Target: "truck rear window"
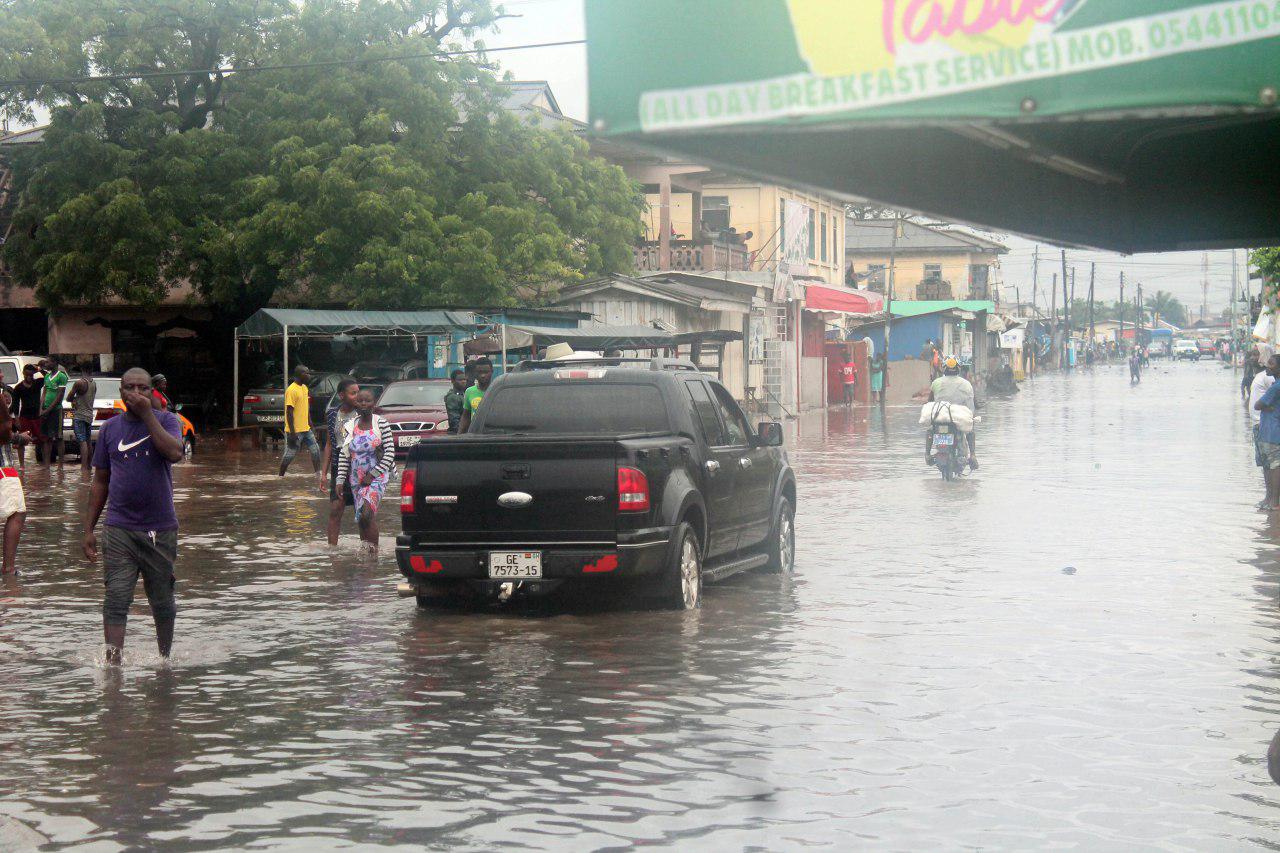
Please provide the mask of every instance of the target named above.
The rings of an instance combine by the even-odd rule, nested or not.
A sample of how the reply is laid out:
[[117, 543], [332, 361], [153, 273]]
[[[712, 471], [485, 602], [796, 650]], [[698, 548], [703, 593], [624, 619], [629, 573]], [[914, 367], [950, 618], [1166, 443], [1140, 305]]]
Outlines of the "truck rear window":
[[571, 380], [561, 384], [518, 387], [501, 389], [485, 401], [486, 410], [482, 432], [486, 434], [547, 434], [566, 433], [609, 434], [643, 432], [665, 432], [670, 430], [666, 407], [659, 389], [653, 385], [631, 384], [594, 384], [576, 383]]

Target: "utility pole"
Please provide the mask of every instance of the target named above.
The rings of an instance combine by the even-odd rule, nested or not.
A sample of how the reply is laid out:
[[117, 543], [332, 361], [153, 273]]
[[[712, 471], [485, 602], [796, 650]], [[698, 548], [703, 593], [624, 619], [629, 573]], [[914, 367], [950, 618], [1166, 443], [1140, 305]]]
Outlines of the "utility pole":
[[1234, 248], [1231, 253], [1232, 268], [1230, 314], [1230, 325], [1231, 333], [1229, 350], [1233, 371], [1239, 366], [1237, 362], [1236, 353], [1238, 346], [1237, 312], [1238, 304], [1238, 295], [1237, 256]]
[[1124, 321], [1126, 305], [1124, 293], [1125, 282], [1123, 270], [1120, 274], [1120, 295], [1118, 304], [1119, 312], [1120, 332], [1118, 346], [1118, 350], [1123, 353], [1125, 339], [1124, 332]]
[[[1070, 314], [1074, 310], [1076, 298], [1075, 294], [1076, 274], [1076, 269], [1073, 264], [1071, 268], [1071, 279], [1070, 298], [1068, 302], [1069, 311], [1068, 322], [1068, 364], [1070, 368], [1076, 366], [1071, 363], [1070, 356], [1073, 350], [1074, 330], [1074, 319]], [[1078, 361], [1079, 354], [1075, 353]]]
[[1140, 336], [1144, 321], [1143, 312], [1143, 289], [1140, 282], [1137, 286], [1137, 325], [1135, 329], [1135, 341], [1140, 342]]
[[1096, 262], [1091, 264], [1089, 287], [1088, 308], [1088, 317], [1089, 337], [1088, 346], [1091, 348], [1095, 346], [1096, 340], [1096, 332], [1094, 312], [1095, 281], [1096, 277]]
[[1051, 288], [1051, 307], [1050, 316], [1052, 325], [1051, 332], [1051, 343], [1050, 352], [1055, 355], [1059, 353], [1059, 348], [1057, 339], [1058, 331], [1057, 304], [1057, 273], [1053, 273]]
[[1208, 323], [1209, 268], [1209, 255], [1205, 251], [1202, 256], [1202, 304], [1200, 314], [1200, 321]]
[[[885, 348], [884, 375], [882, 379], [882, 388], [887, 390], [889, 386], [890, 366], [890, 345], [893, 319], [892, 310], [892, 304], [896, 279], [896, 253], [901, 225], [901, 214], [895, 211], [886, 290], [885, 308], [886, 312], [885, 329]], [[881, 408], [883, 414], [885, 395], [883, 389], [881, 394]]]
[[1064, 333], [1062, 341], [1061, 360], [1060, 367], [1064, 370], [1069, 369], [1068, 347], [1071, 335], [1070, 322], [1070, 306], [1068, 286], [1066, 256], [1065, 249], [1061, 249], [1061, 260], [1062, 276]]
[[[1027, 326], [1032, 333], [1031, 338], [1031, 357], [1029, 361], [1028, 372], [1029, 377], [1034, 378], [1036, 363], [1037, 359], [1034, 344], [1035, 337], [1034, 332], [1038, 327], [1036, 320], [1037, 312], [1036, 308], [1038, 277], [1038, 260], [1039, 246], [1037, 242], [1033, 259], [1033, 264], [1031, 310], [1031, 321]], [[1024, 346], [1028, 343], [1024, 337]]]

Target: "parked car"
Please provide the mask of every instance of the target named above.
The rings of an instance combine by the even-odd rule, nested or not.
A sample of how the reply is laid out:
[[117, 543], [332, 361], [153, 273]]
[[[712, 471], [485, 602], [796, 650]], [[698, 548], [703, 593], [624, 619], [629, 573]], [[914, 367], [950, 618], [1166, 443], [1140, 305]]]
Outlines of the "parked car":
[[1204, 340], [1196, 340], [1200, 357], [1204, 357], [1217, 358], [1217, 353], [1216, 348], [1212, 342]]
[[34, 365], [39, 373], [39, 363], [43, 357], [38, 355], [9, 355], [0, 357], [0, 380], [6, 387], [11, 387], [22, 380], [22, 372], [25, 365], [30, 364]]
[[429, 378], [430, 364], [419, 358], [401, 362], [359, 361], [351, 367], [348, 373], [359, 380], [390, 382], [402, 380]]
[[[121, 377], [105, 375], [93, 375], [96, 386], [94, 402], [95, 417], [92, 426], [92, 438], [96, 442], [101, 427], [106, 421], [123, 413], [125, 409], [120, 390]], [[78, 453], [78, 444], [75, 440], [72, 423], [72, 404], [64, 401], [63, 406], [63, 435], [64, 447], [69, 452]], [[193, 424], [179, 411], [175, 410], [174, 414], [178, 417], [182, 430], [184, 455], [189, 457], [194, 453], [197, 441]], [[72, 377], [67, 389], [76, 382], [77, 377]]]
[[[243, 396], [240, 423], [246, 425], [262, 425], [275, 435], [282, 436], [284, 428], [284, 389], [276, 387], [251, 389]], [[336, 372], [326, 372], [313, 375], [309, 388], [310, 392], [310, 423], [319, 435], [325, 428], [324, 415], [327, 403], [333, 398], [339, 381], [348, 375]]]
[[676, 609], [694, 609], [700, 605], [703, 584], [758, 566], [784, 574], [793, 571], [796, 483], [783, 448], [782, 426], [766, 422], [753, 429], [727, 389], [686, 362], [599, 359], [592, 361], [525, 362], [516, 371], [496, 379], [477, 412], [470, 433], [445, 441], [423, 441], [411, 450], [401, 480], [402, 534], [396, 539], [397, 564], [408, 582], [401, 587], [425, 607], [442, 596], [539, 595], [564, 584], [590, 585], [625, 580]]
[[[367, 389], [371, 391], [376, 399], [380, 396], [385, 387], [384, 384], [373, 382], [359, 382], [359, 388], [363, 390]], [[339, 405], [340, 401], [338, 397], [338, 392], [335, 390], [328, 400], [324, 408], [325, 412]]]
[[1198, 360], [1201, 354], [1200, 349], [1194, 340], [1177, 340], [1173, 346], [1173, 355], [1178, 360]]
[[448, 435], [449, 424], [444, 398], [451, 388], [451, 382], [447, 380], [394, 381], [387, 386], [378, 399], [376, 411], [387, 420], [393, 433], [397, 457], [402, 458], [408, 454], [410, 449], [422, 441]]

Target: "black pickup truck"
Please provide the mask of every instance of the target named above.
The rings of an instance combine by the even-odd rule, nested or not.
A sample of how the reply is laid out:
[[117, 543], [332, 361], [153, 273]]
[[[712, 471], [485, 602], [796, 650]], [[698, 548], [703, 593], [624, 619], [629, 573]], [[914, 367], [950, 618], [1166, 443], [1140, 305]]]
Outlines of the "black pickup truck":
[[787, 574], [793, 570], [796, 488], [778, 423], [763, 423], [754, 431], [726, 388], [686, 362], [597, 359], [580, 361], [526, 362], [491, 385], [467, 435], [418, 445], [410, 453], [402, 478], [400, 503], [404, 528], [395, 546], [405, 594], [413, 594], [424, 607], [444, 597], [538, 595], [564, 584], [626, 583], [676, 609], [699, 607], [703, 583], [756, 567]]

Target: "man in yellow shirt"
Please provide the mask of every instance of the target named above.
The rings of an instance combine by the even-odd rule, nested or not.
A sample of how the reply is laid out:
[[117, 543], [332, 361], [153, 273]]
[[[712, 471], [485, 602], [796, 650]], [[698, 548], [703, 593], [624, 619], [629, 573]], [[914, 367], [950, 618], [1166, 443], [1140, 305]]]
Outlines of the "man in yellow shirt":
[[280, 477], [284, 476], [290, 463], [301, 447], [306, 447], [312, 458], [314, 471], [319, 473], [321, 465], [319, 445], [311, 429], [309, 418], [309, 384], [311, 377], [309, 369], [300, 365], [294, 370], [294, 381], [286, 388], [284, 424], [286, 447], [280, 466]]

